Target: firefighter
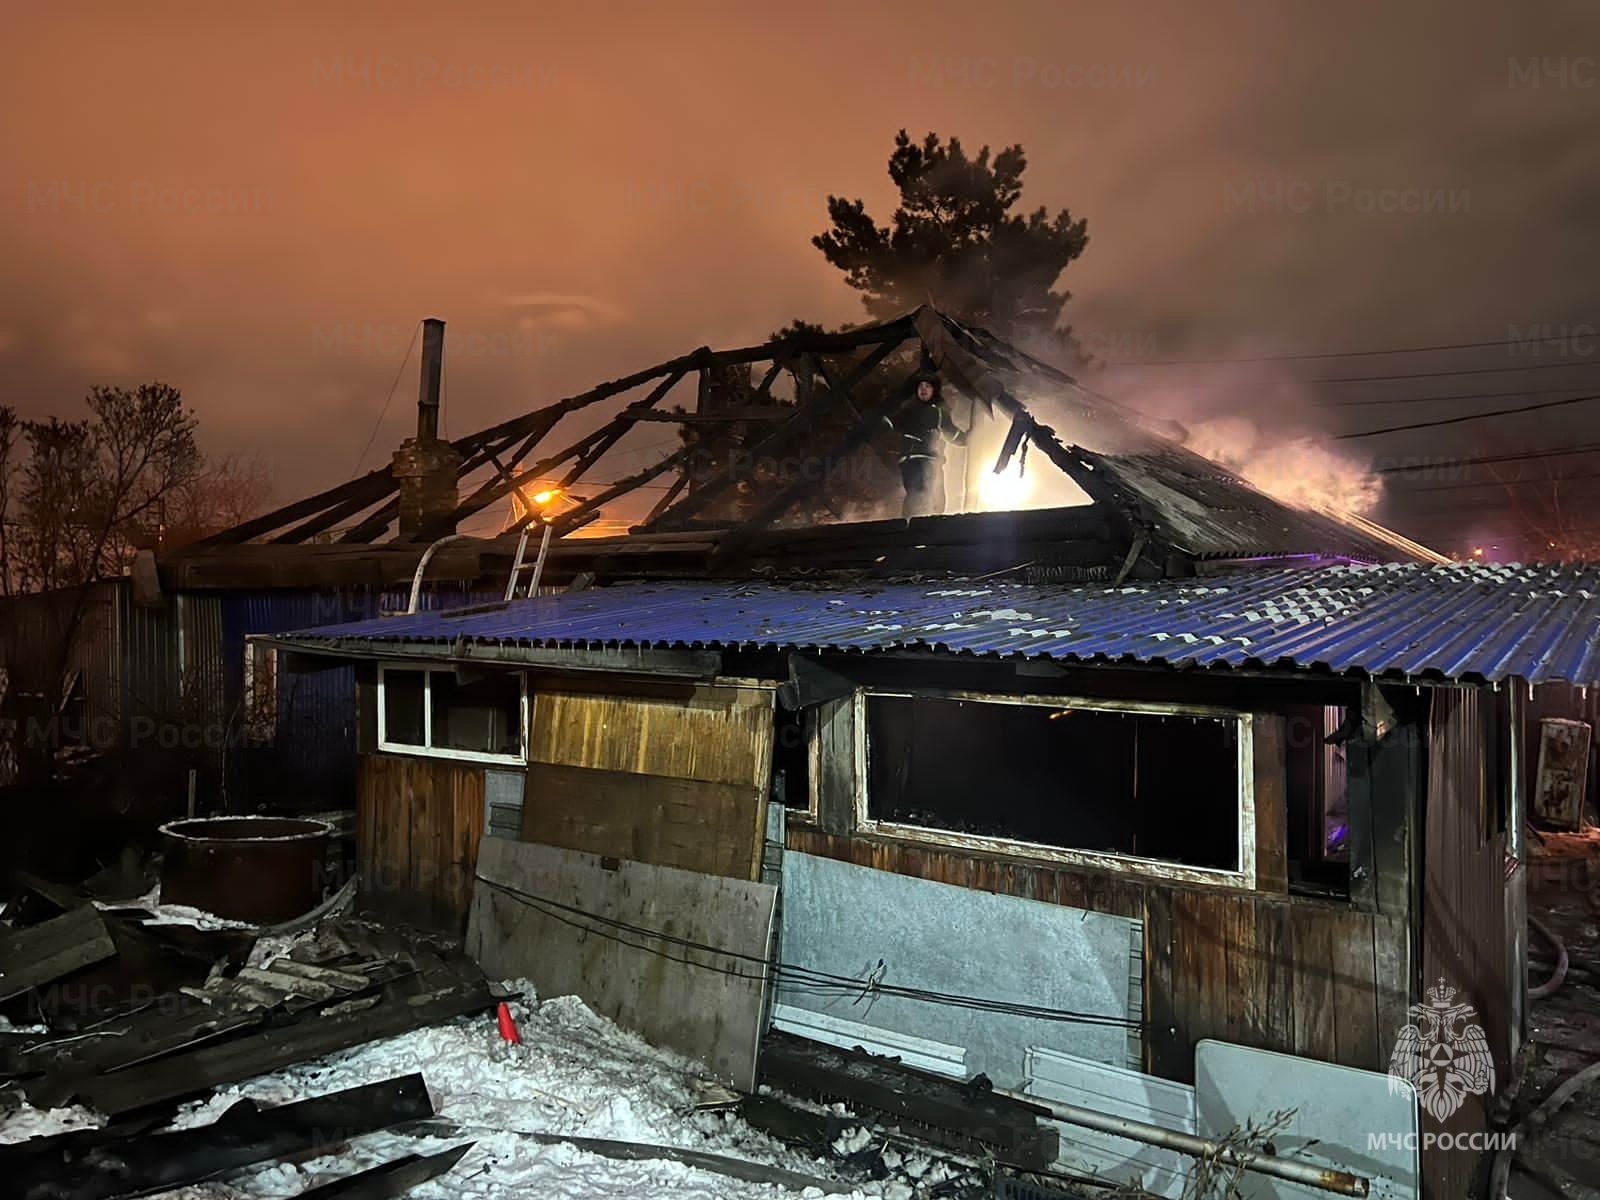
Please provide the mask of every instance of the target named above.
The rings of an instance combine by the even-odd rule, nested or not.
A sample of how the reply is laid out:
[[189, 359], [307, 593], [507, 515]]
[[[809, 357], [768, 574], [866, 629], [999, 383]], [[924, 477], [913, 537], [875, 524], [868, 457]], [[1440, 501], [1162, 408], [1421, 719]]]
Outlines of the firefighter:
[[959, 445], [966, 442], [966, 433], [954, 424], [942, 399], [940, 381], [936, 373], [924, 370], [913, 378], [914, 398], [890, 425], [901, 435], [900, 467], [905, 494], [903, 516], [943, 515], [945, 508], [944, 479], [944, 443], [947, 438]]

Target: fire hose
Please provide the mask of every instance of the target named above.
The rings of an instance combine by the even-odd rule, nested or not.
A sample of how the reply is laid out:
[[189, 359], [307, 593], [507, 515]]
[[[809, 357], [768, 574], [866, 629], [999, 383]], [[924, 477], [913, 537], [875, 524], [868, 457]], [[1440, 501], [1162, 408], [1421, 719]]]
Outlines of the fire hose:
[[1556, 950], [1558, 957], [1556, 965], [1549, 979], [1535, 987], [1530, 987], [1527, 994], [1530, 1000], [1542, 999], [1554, 993], [1564, 981], [1569, 969], [1569, 955], [1564, 943], [1545, 925], [1530, 914], [1528, 924], [1536, 931]]
[[1600, 1063], [1595, 1063], [1579, 1071], [1556, 1089], [1543, 1103], [1520, 1122], [1498, 1152], [1492, 1164], [1488, 1194], [1491, 1200], [1508, 1200], [1507, 1193], [1510, 1170], [1517, 1146], [1526, 1138], [1536, 1133], [1583, 1088], [1600, 1075]]

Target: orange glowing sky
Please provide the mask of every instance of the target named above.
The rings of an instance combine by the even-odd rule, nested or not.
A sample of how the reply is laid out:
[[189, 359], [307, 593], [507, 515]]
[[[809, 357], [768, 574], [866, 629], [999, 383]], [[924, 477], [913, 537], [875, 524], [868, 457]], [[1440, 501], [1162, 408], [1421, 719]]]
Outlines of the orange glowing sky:
[[[1074, 326], [1107, 357], [1176, 357], [1260, 348], [1397, 345], [1499, 335], [1510, 325], [1595, 321], [1600, 167], [1592, 142], [1600, 85], [1516, 83], [1511, 63], [1600, 57], [1594, 5], [1564, 4], [831, 3], [783, 6], [690, 2], [674, 4], [75, 4], [12, 6], [0, 58], [5, 219], [0, 225], [0, 353], [11, 402], [28, 415], [74, 411], [86, 385], [161, 378], [181, 386], [211, 450], [259, 450], [284, 498], [343, 481], [357, 464], [419, 317], [448, 320], [446, 430], [454, 436], [695, 346], [755, 342], [797, 315], [835, 324], [859, 316], [858, 302], [811, 246], [829, 191], [864, 196], [881, 220], [890, 208], [883, 164], [897, 128], [958, 134], [971, 146], [1023, 142], [1031, 161], [1024, 200], [1088, 217], [1090, 248], [1067, 275]], [[1465, 191], [1469, 211], [1386, 215], [1323, 203], [1334, 187]], [[1246, 210], [1238, 196], [1279, 181], [1305, 183], [1317, 198], [1307, 212]], [[412, 360], [366, 466], [406, 434], [416, 387]], [[1326, 417], [1361, 429], [1372, 412]]]

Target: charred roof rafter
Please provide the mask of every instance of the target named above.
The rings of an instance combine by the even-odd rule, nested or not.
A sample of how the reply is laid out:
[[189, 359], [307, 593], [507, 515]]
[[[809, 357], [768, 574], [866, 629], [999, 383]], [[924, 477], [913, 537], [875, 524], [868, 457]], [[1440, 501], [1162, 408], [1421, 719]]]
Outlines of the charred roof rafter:
[[[1105, 532], [1091, 539], [1110, 576], [1184, 573], [1209, 561], [1306, 552], [1366, 561], [1440, 561], [1433, 553], [1361, 518], [1294, 508], [1262, 493], [1131, 410], [1078, 384], [1071, 376], [992, 335], [925, 306], [896, 319], [837, 333], [803, 332], [765, 343], [728, 350], [701, 348], [454, 440], [461, 497], [446, 525], [469, 518], [521, 488], [562, 470], [556, 488], [600, 487], [551, 520], [559, 536], [594, 520], [606, 506], [671, 472], [673, 479], [629, 537], [604, 539], [644, 551], [659, 543], [677, 562], [694, 561], [687, 548], [700, 534], [705, 572], [726, 573], [745, 554], [791, 540], [773, 527], [800, 502], [824, 497], [840, 460], [866, 447], [885, 454], [872, 435], [905, 397], [897, 387], [860, 394], [865, 380], [904, 373], [897, 354], [913, 347], [958, 392], [971, 397], [996, 419], [1011, 421], [999, 463], [1029, 444], [1083, 491], [1091, 503], [1058, 511], [1061, 562], [1082, 560], [1066, 543], [1082, 537], [1090, 514]], [[399, 506], [397, 481], [386, 466], [235, 527], [176, 555], [192, 561], [233, 550], [252, 558], [272, 546], [316, 556], [340, 546], [402, 556], [414, 544], [390, 539]], [[754, 432], [746, 460], [803, 449], [825, 469], [782, 484], [742, 523], [702, 519], [708, 505], [740, 481], [748, 465], [730, 462], [706, 478], [690, 478], [698, 431], [723, 428], [740, 421]], [[676, 425], [683, 443], [619, 479], [589, 478], [629, 431], [650, 422]], [[725, 410], [705, 406], [716, 370], [740, 366], [760, 368], [758, 384]], [[624, 404], [613, 416], [556, 450], [542, 454], [546, 442], [571, 414], [617, 399]], [[665, 408], [673, 392], [692, 377], [699, 389], [693, 407]], [[825, 411], [849, 417], [823, 444], [814, 422]], [[866, 526], [823, 525], [818, 534], [852, 543]], [[902, 537], [889, 549], [890, 567], [917, 567]], [[792, 383], [792, 399], [775, 398], [774, 387], [786, 375]], [[970, 523], [979, 513], [917, 521]], [[1035, 415], [1041, 404], [1067, 435]], [[492, 554], [499, 545], [491, 539], [478, 544]]]

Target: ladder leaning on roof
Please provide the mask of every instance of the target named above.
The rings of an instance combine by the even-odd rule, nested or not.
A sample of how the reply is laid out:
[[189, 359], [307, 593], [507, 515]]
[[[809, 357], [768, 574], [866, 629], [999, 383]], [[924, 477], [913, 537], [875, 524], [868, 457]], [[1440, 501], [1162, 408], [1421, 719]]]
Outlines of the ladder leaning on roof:
[[[515, 597], [518, 579], [521, 572], [530, 569], [530, 564], [526, 564], [526, 552], [531, 525], [526, 523], [522, 529], [514, 560], [508, 579], [504, 600], [509, 601]], [[539, 549], [535, 561], [531, 564], [531, 577], [524, 595], [531, 597], [536, 594], [552, 535], [553, 523], [549, 521], [541, 521], [543, 528]]]

